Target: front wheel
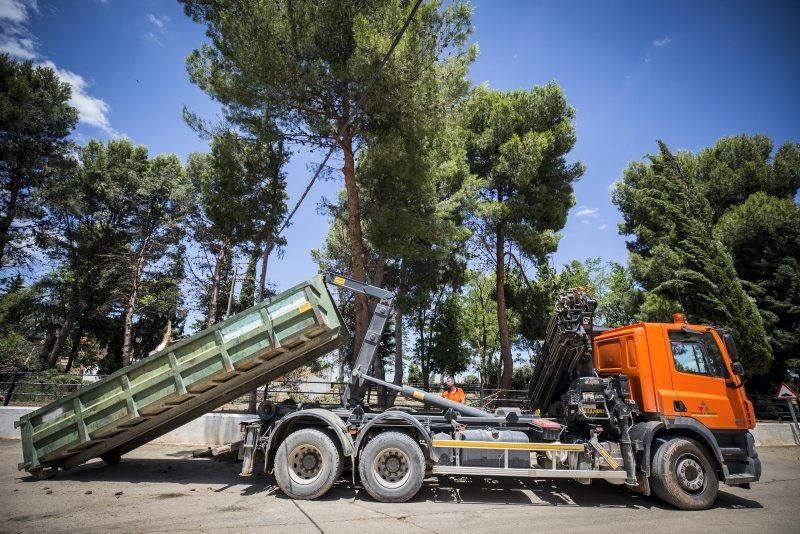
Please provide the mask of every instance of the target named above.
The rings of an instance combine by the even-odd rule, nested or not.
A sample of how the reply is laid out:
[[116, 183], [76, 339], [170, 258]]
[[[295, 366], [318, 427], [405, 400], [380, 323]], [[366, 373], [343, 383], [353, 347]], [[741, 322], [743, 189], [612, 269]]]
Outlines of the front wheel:
[[683, 438], [673, 438], [662, 444], [657, 450], [652, 460], [650, 483], [653, 490], [659, 498], [671, 505], [686, 510], [702, 510], [710, 508], [718, 497], [718, 479], [716, 471], [701, 446], [694, 440]]
[[400, 432], [385, 432], [377, 436], [367, 443], [361, 454], [359, 464], [359, 473], [362, 484], [368, 493], [377, 501], [394, 503], [407, 501], [417, 494], [423, 482], [425, 471], [425, 458], [417, 441], [407, 434]]
[[284, 493], [291, 498], [304, 500], [317, 498], [329, 490], [341, 473], [342, 459], [338, 449], [329, 435], [322, 431], [314, 429], [301, 429], [289, 435], [280, 445], [276, 454], [274, 472], [277, 484]]

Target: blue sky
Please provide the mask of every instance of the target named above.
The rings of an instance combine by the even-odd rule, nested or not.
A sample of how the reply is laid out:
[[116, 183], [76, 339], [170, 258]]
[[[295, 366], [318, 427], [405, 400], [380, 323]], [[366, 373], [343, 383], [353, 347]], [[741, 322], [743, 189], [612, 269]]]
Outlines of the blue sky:
[[[800, 139], [800, 112], [797, 97], [800, 86], [800, 3], [791, 1], [751, 2], [589, 2], [523, 2], [475, 1], [474, 36], [481, 52], [471, 71], [472, 80], [499, 89], [526, 88], [555, 79], [577, 110], [577, 144], [570, 158], [583, 160], [588, 170], [575, 189], [576, 201], [553, 262], [560, 265], [571, 259], [597, 256], [625, 262], [624, 238], [615, 230], [621, 216], [610, 202], [610, 187], [629, 162], [655, 150], [655, 139], [664, 139], [671, 147], [698, 150], [726, 134], [765, 133], [778, 143]], [[206, 146], [181, 120], [182, 106], [211, 119], [220, 108], [188, 81], [183, 59], [204, 40], [203, 29], [186, 18], [178, 2], [149, 0], [0, 0], [0, 50], [54, 66], [62, 77], [73, 85], [75, 104], [82, 116], [75, 137], [80, 141], [124, 135], [150, 148], [151, 154], [174, 152], [184, 159], [189, 152], [205, 150]], [[284, 258], [270, 261], [270, 278], [283, 289], [317, 272], [308, 252], [323, 243], [328, 221], [315, 208], [322, 195], [333, 196], [341, 185], [339, 179], [318, 183], [286, 233], [288, 244]], [[313, 165], [322, 155], [297, 152], [286, 170], [292, 204], [305, 186]]]

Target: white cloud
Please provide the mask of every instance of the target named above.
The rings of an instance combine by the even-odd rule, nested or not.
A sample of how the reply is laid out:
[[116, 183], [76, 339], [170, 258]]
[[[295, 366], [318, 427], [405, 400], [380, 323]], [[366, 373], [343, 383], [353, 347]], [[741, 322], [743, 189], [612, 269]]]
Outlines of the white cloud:
[[145, 40], [148, 42], [156, 44], [160, 46], [162, 43], [160, 38], [156, 33], [152, 31], [148, 31], [146, 35], [145, 36]]
[[602, 231], [603, 230], [607, 229], [607, 224], [600, 224], [602, 225], [598, 226], [598, 229]]
[[166, 33], [166, 25], [170, 20], [170, 18], [166, 16], [158, 16], [152, 13], [148, 13], [146, 18], [153, 26], [155, 28], [147, 32], [145, 39], [147, 42], [154, 43], [161, 46], [162, 42], [160, 37]]
[[585, 217], [589, 218], [590, 217], [592, 218], [597, 216], [599, 212], [599, 208], [593, 208], [585, 206], [580, 206], [576, 212], [576, 216], [581, 217]]
[[26, 22], [28, 18], [28, 9], [38, 12], [38, 6], [36, 0], [30, 0], [26, 1], [20, 0], [0, 0], [0, 20], [5, 20], [13, 23], [20, 24]]
[[47, 60], [41, 64], [53, 68], [60, 80], [70, 85], [72, 89], [70, 104], [78, 110], [80, 122], [96, 127], [114, 139], [124, 136], [111, 127], [108, 115], [111, 107], [103, 100], [88, 94], [86, 90], [89, 85], [81, 75], [65, 69], [60, 69], [51, 61]]
[[608, 187], [608, 190], [613, 192], [614, 190], [620, 182], [620, 180], [616, 180], [612, 182], [611, 182]]
[[668, 36], [663, 37], [665, 38], [657, 39], [653, 40], [652, 43], [655, 47], [662, 47], [667, 45], [671, 43], [672, 42], [672, 38]]
[[23, 60], [34, 59], [37, 55], [34, 50], [35, 42], [29, 38], [15, 38], [4, 35], [0, 39], [0, 52], [9, 54], [11, 56]]
[[87, 89], [90, 84], [80, 75], [71, 71], [57, 67], [53, 62], [42, 56], [36, 51], [37, 40], [28, 27], [31, 15], [39, 12], [37, 0], [0, 0], [0, 52], [4, 52], [19, 60], [37, 60], [37, 64], [52, 68], [60, 79], [71, 86], [72, 92], [70, 103], [79, 112], [79, 121], [99, 129], [112, 138], [117, 138], [123, 136], [111, 127], [109, 118], [110, 106], [103, 100], [87, 93]]
[[159, 31], [163, 31], [165, 24], [170, 21], [169, 17], [165, 16], [160, 17], [155, 15], [149, 12], [146, 19], [153, 24]]
[[35, 0], [0, 0], [0, 52], [6, 53], [18, 59], [26, 60], [36, 58], [37, 54], [35, 51], [36, 41], [26, 26], [32, 12], [38, 12], [38, 7]]

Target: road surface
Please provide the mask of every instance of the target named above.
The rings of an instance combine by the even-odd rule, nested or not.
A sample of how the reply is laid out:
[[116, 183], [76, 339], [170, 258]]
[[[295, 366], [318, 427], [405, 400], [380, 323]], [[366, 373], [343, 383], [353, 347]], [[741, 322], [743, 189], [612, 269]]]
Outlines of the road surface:
[[764, 465], [763, 479], [750, 490], [723, 487], [716, 508], [701, 512], [682, 512], [650, 498], [599, 481], [588, 487], [572, 481], [488, 481], [483, 484], [428, 480], [415, 500], [401, 504], [379, 504], [341, 480], [329, 493], [317, 501], [293, 501], [282, 496], [271, 476], [238, 477], [239, 464], [191, 458], [191, 449], [178, 446], [147, 445], [125, 456], [122, 463], [110, 469], [98, 460], [44, 481], [36, 481], [15, 467], [22, 457], [19, 441], [0, 440], [0, 532], [117, 532], [260, 531], [301, 533], [310, 532], [392, 532], [564, 532], [709, 532], [800, 532], [800, 447], [764, 448], [759, 451]]

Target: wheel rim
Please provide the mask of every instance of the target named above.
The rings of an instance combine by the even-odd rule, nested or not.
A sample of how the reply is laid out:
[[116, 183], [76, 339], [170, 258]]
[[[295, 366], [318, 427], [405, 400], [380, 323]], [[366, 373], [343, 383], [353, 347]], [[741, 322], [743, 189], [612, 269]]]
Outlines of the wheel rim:
[[295, 447], [289, 454], [289, 473], [290, 477], [294, 483], [306, 485], [314, 483], [321, 475], [323, 462], [321, 451], [316, 446], [309, 444], [302, 444]]
[[706, 479], [702, 464], [693, 456], [689, 455], [685, 455], [680, 457], [676, 465], [676, 472], [678, 483], [685, 491], [692, 492], [697, 492], [703, 489]]
[[396, 448], [387, 448], [379, 452], [373, 463], [373, 470], [376, 475], [376, 481], [387, 489], [395, 489], [404, 485], [409, 478], [411, 473], [409, 459], [405, 452]]

